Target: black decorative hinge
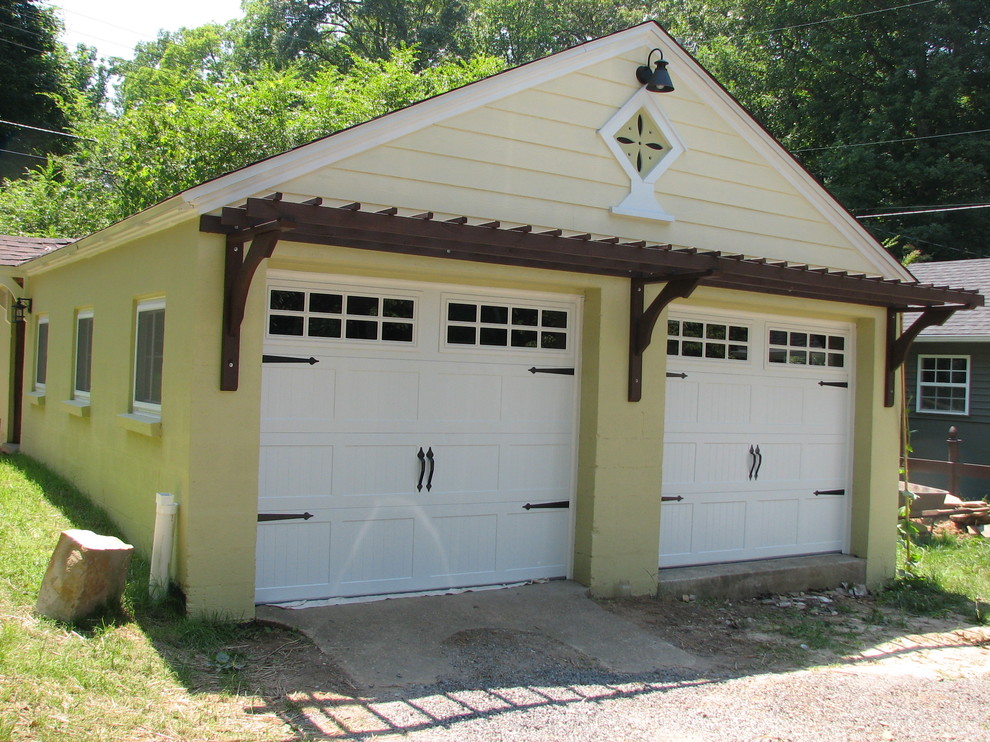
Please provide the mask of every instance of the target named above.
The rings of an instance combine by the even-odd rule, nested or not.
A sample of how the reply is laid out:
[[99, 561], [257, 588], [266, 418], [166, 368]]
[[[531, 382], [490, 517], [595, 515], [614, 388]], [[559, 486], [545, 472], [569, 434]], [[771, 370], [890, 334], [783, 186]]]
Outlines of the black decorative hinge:
[[833, 490], [817, 490], [812, 493], [816, 496], [823, 495], [832, 495], [841, 496], [846, 494], [845, 489], [835, 489]]
[[299, 519], [308, 520], [315, 516], [311, 513], [306, 512], [302, 513], [259, 513], [257, 518], [258, 522], [262, 522], [286, 520]]
[[320, 361], [313, 357], [306, 358], [300, 357], [273, 355], [262, 355], [262, 363], [306, 363], [312, 366]]
[[553, 502], [540, 503], [532, 504], [528, 503], [522, 507], [526, 510], [537, 509], [556, 509], [569, 508], [569, 501], [555, 501]]
[[679, 378], [683, 379], [687, 378], [687, 374], [683, 372], [676, 373], [674, 372], [666, 372], [666, 378]]
[[675, 501], [679, 502], [685, 499], [683, 496], [661, 496], [661, 502]]
[[829, 387], [848, 388], [848, 382], [833, 382], [819, 381], [818, 385], [822, 387], [828, 386]]
[[541, 368], [531, 367], [528, 371], [532, 374], [542, 373], [564, 375], [575, 375], [575, 368]]

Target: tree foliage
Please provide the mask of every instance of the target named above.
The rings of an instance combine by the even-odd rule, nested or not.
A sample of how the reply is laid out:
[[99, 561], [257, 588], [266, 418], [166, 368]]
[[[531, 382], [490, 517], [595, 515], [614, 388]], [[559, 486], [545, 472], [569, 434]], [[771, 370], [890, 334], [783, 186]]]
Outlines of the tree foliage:
[[87, 53], [83, 49], [75, 56], [69, 55], [57, 39], [60, 25], [52, 9], [38, 4], [35, 0], [4, 0], [0, 5], [0, 119], [36, 128], [0, 124], [0, 149], [9, 150], [0, 154], [0, 177], [15, 177], [33, 162], [29, 155], [39, 156], [68, 149], [68, 141], [34, 129], [62, 130], [68, 122], [67, 112], [59, 102], [74, 89], [85, 90], [91, 83], [87, 68]]
[[220, 75], [208, 82], [195, 82], [176, 72], [185, 62], [158, 67], [125, 96], [119, 115], [92, 115], [86, 120], [77, 120], [76, 131], [82, 138], [74, 152], [49, 158], [47, 164], [8, 184], [0, 195], [0, 233], [29, 234], [44, 236], [78, 236], [99, 229], [194, 185], [237, 168], [501, 70], [500, 61], [485, 57], [447, 63], [417, 72], [415, 49], [395, 49], [389, 60], [354, 59], [346, 73], [331, 66], [307, 78], [295, 68]]
[[[685, 15], [672, 14], [678, 33], [695, 48], [698, 57], [786, 147], [855, 214], [990, 202], [990, 133], [942, 136], [988, 129], [990, 115], [990, 6], [983, 0], [943, 0], [878, 12], [875, 3], [858, 0], [809, 0], [797, 4], [786, 0], [684, 1]], [[966, 256], [967, 250], [989, 255], [990, 210], [972, 210], [863, 220], [881, 240], [898, 234], [901, 252], [916, 248], [941, 259]]]

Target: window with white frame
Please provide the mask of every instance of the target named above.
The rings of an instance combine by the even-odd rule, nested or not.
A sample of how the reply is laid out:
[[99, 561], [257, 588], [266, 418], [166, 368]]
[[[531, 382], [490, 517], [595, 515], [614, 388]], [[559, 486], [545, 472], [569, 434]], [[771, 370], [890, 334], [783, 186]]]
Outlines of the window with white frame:
[[92, 310], [82, 310], [77, 313], [76, 320], [76, 333], [73, 398], [81, 400], [89, 400], [91, 388], [92, 348], [94, 315]]
[[962, 415], [968, 415], [970, 369], [970, 356], [922, 355], [918, 359], [917, 411]]
[[44, 391], [46, 387], [47, 375], [48, 342], [49, 336], [49, 320], [47, 316], [39, 316], [37, 323], [36, 342], [35, 371], [34, 388], [38, 391]]
[[134, 379], [133, 409], [138, 412], [160, 413], [162, 397], [162, 377], [165, 319], [165, 299], [157, 299], [138, 303], [136, 317]]

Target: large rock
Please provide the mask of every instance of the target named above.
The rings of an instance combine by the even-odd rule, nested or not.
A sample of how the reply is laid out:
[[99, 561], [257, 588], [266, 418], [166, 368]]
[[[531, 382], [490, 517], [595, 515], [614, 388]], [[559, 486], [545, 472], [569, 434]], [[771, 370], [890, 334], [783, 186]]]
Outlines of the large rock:
[[125, 587], [127, 572], [134, 547], [114, 537], [100, 535], [88, 530], [69, 529], [63, 532], [52, 556], [37, 599], [36, 610], [43, 615], [65, 622], [73, 622], [92, 615], [103, 607], [117, 603]]

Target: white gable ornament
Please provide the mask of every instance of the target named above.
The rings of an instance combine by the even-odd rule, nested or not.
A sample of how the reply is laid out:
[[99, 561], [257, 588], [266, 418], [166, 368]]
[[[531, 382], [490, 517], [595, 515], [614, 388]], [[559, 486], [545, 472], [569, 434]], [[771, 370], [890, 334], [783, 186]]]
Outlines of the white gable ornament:
[[611, 212], [620, 215], [664, 221], [674, 221], [675, 217], [664, 210], [656, 199], [654, 185], [660, 177], [684, 151], [685, 147], [667, 116], [657, 103], [655, 95], [641, 87], [598, 131], [630, 179], [630, 192], [621, 203], [611, 208]]

